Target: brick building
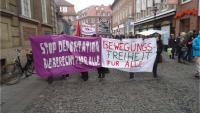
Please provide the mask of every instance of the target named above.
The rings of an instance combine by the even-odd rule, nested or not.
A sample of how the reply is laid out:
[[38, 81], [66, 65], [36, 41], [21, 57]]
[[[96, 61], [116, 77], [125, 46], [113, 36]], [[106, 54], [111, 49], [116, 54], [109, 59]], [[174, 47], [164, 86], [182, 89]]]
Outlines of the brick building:
[[110, 34], [111, 22], [111, 15], [112, 11], [110, 6], [106, 6], [102, 5], [98, 6], [97, 5], [93, 5], [93, 6], [88, 7], [82, 10], [77, 13], [78, 21], [79, 21], [81, 26], [85, 24], [92, 25], [94, 25], [96, 28], [96, 34], [99, 35], [105, 35]]
[[56, 19], [56, 6], [54, 0], [1, 0], [0, 12], [1, 14], [0, 18], [1, 30], [0, 36], [1, 42], [1, 58], [6, 58], [8, 63], [13, 60], [11, 59], [16, 56], [16, 51], [15, 53], [16, 48], [30, 48], [30, 42], [29, 40], [30, 36], [46, 34], [53, 34], [57, 32], [56, 29], [57, 20]]
[[75, 31], [76, 19], [76, 12], [73, 4], [72, 4], [67, 1], [63, 0], [55, 0], [59, 13], [60, 12], [58, 16], [58, 31], [59, 33], [63, 32], [70, 35], [73, 35]]
[[183, 32], [187, 32], [186, 33], [190, 31], [197, 30], [195, 31], [199, 31], [200, 27], [200, 22], [199, 24], [200, 19], [198, 15], [199, 5], [199, 0], [179, 0], [177, 8], [176, 17], [175, 15], [176, 23], [176, 37], [179, 33]]
[[134, 33], [133, 19], [134, 15], [134, 0], [115, 0], [112, 5], [112, 11], [113, 9], [112, 18], [112, 31], [114, 35], [119, 34], [123, 34], [128, 35], [130, 33]]

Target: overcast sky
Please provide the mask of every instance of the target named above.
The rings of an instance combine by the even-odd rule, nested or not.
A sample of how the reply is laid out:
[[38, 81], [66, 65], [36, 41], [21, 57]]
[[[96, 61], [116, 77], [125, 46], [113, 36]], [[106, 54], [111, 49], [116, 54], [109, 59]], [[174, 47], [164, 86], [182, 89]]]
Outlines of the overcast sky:
[[108, 5], [112, 4], [114, 0], [65, 0], [75, 5], [75, 8], [76, 12], [77, 12], [89, 6], [94, 5], [102, 5], [100, 4]]

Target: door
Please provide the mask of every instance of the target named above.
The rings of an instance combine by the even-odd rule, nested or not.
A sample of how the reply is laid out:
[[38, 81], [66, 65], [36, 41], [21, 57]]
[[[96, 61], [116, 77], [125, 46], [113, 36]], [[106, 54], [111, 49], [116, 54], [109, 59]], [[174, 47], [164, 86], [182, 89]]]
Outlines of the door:
[[162, 36], [162, 40], [164, 45], [168, 45], [168, 41], [170, 37], [170, 26], [169, 25], [167, 26], [162, 26], [161, 29], [163, 33]]

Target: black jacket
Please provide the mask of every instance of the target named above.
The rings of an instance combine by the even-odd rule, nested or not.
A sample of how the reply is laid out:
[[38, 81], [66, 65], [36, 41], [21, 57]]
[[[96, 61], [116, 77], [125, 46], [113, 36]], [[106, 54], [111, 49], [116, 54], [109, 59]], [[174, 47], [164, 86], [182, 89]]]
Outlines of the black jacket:
[[171, 38], [169, 40], [168, 46], [171, 48], [175, 48], [176, 47], [176, 43], [175, 39]]

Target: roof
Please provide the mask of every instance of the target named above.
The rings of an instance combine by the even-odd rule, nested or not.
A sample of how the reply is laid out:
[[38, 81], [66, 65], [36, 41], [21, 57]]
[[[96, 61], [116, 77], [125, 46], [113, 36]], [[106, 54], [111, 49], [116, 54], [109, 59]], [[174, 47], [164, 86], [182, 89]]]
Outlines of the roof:
[[100, 7], [99, 8], [103, 7], [105, 12], [112, 12], [111, 8], [109, 7], [111, 6], [97, 5], [93, 5], [91, 6], [86, 8], [78, 12], [78, 15], [83, 14], [83, 13], [87, 15], [84, 16], [97, 16], [97, 12], [96, 7]]
[[65, 0], [55, 0], [55, 3], [59, 6], [66, 6], [70, 7], [74, 6], [74, 5]]

